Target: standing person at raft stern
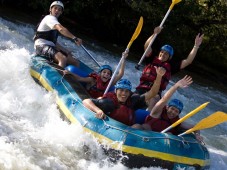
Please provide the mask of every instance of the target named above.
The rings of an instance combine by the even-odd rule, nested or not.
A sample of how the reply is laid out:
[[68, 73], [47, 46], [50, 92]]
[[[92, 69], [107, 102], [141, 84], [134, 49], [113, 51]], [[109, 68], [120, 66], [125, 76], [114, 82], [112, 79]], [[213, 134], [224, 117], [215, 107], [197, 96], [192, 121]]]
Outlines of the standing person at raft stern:
[[115, 92], [109, 92], [105, 94], [102, 98], [96, 99], [87, 99], [83, 100], [83, 104], [89, 109], [94, 112], [95, 112], [96, 117], [100, 119], [105, 118], [105, 114], [109, 115], [112, 118], [118, 121], [130, 126], [134, 124], [135, 122], [135, 115], [134, 111], [140, 108], [140, 103], [153, 97], [158, 93], [161, 81], [162, 76], [165, 74], [165, 69], [161, 68], [163, 67], [159, 67], [157, 68], [156, 69], [157, 73], [157, 77], [153, 85], [149, 91], [142, 95], [137, 94], [133, 94], [131, 91], [132, 86], [130, 81], [126, 79], [122, 79], [117, 82], [115, 88]]
[[80, 45], [82, 44], [82, 40], [73, 35], [72, 33], [68, 31], [68, 29], [61, 25], [58, 20], [59, 16], [63, 13], [64, 7], [63, 3], [60, 1], [54, 1], [50, 6], [50, 14], [45, 16], [39, 24], [36, 33], [34, 37], [35, 43], [34, 48], [35, 46], [36, 54], [37, 55], [45, 56], [49, 61], [56, 63], [61, 67], [63, 68], [67, 65], [65, 64], [70, 64], [75, 66], [79, 66], [79, 62], [75, 59], [69, 50], [60, 45], [57, 41], [58, 35], [59, 33], [64, 36], [71, 39], [75, 44]]
[[[191, 64], [194, 59], [201, 44], [203, 39], [203, 35], [198, 34], [195, 39], [195, 43], [192, 49], [187, 58], [182, 60], [178, 62], [174, 61], [174, 62], [171, 60], [174, 54], [174, 50], [173, 49], [170, 45], [166, 45], [162, 46], [160, 50], [159, 55], [155, 57], [150, 59], [152, 52], [152, 50], [150, 46], [149, 48], [148, 46], [151, 40], [154, 35], [155, 34], [159, 34], [161, 32], [161, 28], [157, 26], [154, 30], [154, 33], [151, 37], [149, 37], [145, 43], [144, 48], [146, 51], [147, 47], [150, 49], [147, 52], [146, 57], [148, 61], [149, 58], [149, 62], [145, 67], [142, 72], [142, 74], [140, 78], [140, 82], [136, 89], [135, 93], [142, 94], [149, 90], [153, 83], [156, 77], [155, 69], [154, 66], [163, 67], [166, 69], [166, 74], [163, 76], [160, 89], [159, 95], [156, 96], [156, 98], [153, 98], [148, 105], [148, 107], [149, 105], [148, 110], [151, 110], [156, 102], [160, 99], [162, 91], [164, 91], [170, 80], [172, 75], [178, 72], [186, 67]], [[144, 109], [145, 107], [146, 109], [147, 105], [144, 105]]]
[[[86, 86], [86, 89], [92, 98], [95, 98], [102, 97], [109, 83], [113, 72], [111, 66], [107, 65], [103, 65], [99, 67], [98, 73], [95, 72], [88, 75], [88, 77], [82, 77], [78, 75], [65, 70], [64, 73], [73, 75], [76, 79], [77, 81], [81, 82], [86, 83], [85, 88]], [[128, 55], [128, 51], [124, 52], [122, 54], [123, 59], [118, 73], [114, 78], [114, 79], [111, 85], [115, 85], [117, 81], [121, 79], [123, 76], [124, 75], [125, 61]]]
[[[180, 80], [171, 87], [164, 95], [155, 105], [148, 116], [146, 117], [145, 122], [142, 126], [141, 129], [150, 130], [160, 132], [168, 127], [180, 119], [179, 115], [183, 109], [183, 104], [180, 100], [176, 99], [174, 99], [170, 100], [170, 99], [174, 93], [175, 92], [176, 92], [178, 88], [183, 88], [187, 87], [193, 82], [191, 77], [189, 76], [185, 76], [184, 78]], [[175, 135], [179, 134], [180, 130], [184, 129], [189, 129], [193, 127], [193, 126], [185, 122], [182, 122], [182, 123], [175, 127], [170, 130], [171, 133]], [[198, 140], [202, 140], [202, 138], [199, 134], [199, 131], [196, 132], [196, 137]]]

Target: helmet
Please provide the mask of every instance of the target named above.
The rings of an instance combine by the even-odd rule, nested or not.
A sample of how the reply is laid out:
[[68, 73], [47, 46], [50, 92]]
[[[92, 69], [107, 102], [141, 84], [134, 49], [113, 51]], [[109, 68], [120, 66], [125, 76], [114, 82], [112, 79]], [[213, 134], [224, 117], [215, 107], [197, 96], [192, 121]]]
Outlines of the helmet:
[[174, 52], [173, 48], [169, 45], [166, 45], [162, 46], [160, 50], [163, 50], [169, 53], [170, 57], [168, 58], [171, 59], [174, 53]]
[[101, 70], [107, 69], [111, 71], [111, 75], [112, 74], [112, 70], [111, 66], [107, 65], [104, 65], [100, 66], [100, 67], [98, 71], [99, 73], [103, 71]]
[[128, 89], [130, 92], [132, 88], [131, 82], [129, 80], [125, 79], [122, 79], [118, 81], [115, 86], [115, 89], [120, 89], [118, 88], [123, 89]]
[[177, 108], [179, 110], [179, 114], [182, 110], [183, 108], [184, 107], [182, 102], [180, 100], [176, 99], [174, 99], [170, 100], [170, 102], [168, 104], [168, 106], [172, 106]]
[[62, 8], [62, 10], [64, 10], [64, 6], [62, 2], [60, 1], [54, 1], [50, 6], [50, 11], [52, 7], [56, 5], [63, 7]]

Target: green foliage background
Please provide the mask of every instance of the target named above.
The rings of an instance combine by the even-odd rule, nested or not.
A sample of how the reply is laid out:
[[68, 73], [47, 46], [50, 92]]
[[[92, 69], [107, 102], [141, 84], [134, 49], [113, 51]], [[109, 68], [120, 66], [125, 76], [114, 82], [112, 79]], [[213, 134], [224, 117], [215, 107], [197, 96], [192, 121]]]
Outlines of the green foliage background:
[[[152, 33], [154, 28], [160, 24], [172, 2], [171, 0], [64, 0], [65, 9], [63, 18], [70, 31], [79, 32], [104, 42], [115, 44], [126, 47], [137, 25], [140, 16], [144, 16], [144, 24], [140, 35], [131, 48], [131, 50], [138, 54], [143, 54], [143, 45], [145, 41]], [[180, 3], [176, 4], [165, 22], [163, 31], [158, 36], [153, 45], [153, 48], [159, 49], [162, 44], [170, 44], [174, 47], [175, 53], [178, 58], [185, 58], [188, 54], [193, 46], [195, 37], [198, 33], [204, 33], [205, 35], [204, 40], [200, 48], [198, 56], [195, 60], [222, 71], [226, 71], [227, 65], [227, 17], [227, 0], [182, 0]], [[16, 0], [18, 1], [10, 0], [5, 1], [3, 0], [0, 5], [24, 10], [29, 15], [37, 15], [48, 14], [49, 6], [53, 1], [47, 0]], [[34, 20], [38, 22], [39, 18]]]

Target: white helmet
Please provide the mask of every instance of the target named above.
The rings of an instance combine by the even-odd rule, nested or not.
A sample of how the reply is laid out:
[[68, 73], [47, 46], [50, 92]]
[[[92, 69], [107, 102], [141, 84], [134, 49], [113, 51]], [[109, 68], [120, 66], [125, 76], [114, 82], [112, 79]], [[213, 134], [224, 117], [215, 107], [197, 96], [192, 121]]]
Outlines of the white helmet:
[[63, 7], [62, 8], [62, 10], [64, 10], [64, 6], [62, 2], [60, 1], [54, 1], [50, 6], [50, 11], [52, 7], [56, 5]]

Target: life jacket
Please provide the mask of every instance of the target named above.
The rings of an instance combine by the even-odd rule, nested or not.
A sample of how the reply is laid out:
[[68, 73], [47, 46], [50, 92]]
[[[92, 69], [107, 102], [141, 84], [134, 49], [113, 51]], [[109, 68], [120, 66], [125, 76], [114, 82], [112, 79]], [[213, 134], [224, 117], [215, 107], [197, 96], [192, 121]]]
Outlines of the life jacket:
[[36, 29], [35, 36], [33, 38], [34, 42], [36, 39], [40, 39], [39, 38], [47, 40], [53, 42], [55, 44], [56, 44], [59, 33], [58, 30], [41, 31], [37, 31], [38, 28], [42, 20], [45, 16], [44, 14], [41, 18], [39, 23], [37, 24]]
[[[163, 110], [160, 118], [153, 118], [149, 115], [146, 117], [145, 122], [146, 123], [150, 125], [152, 130], [153, 131], [160, 132], [168, 127], [180, 119], [179, 116], [176, 117], [172, 119], [169, 119], [167, 115], [167, 109], [165, 106]], [[179, 124], [177, 127], [171, 129], [171, 130], [168, 131], [172, 133], [173, 134], [177, 134], [177, 128], [178, 126], [179, 128]]]
[[33, 39], [35, 42], [35, 40], [40, 38], [43, 39], [53, 42], [55, 44], [56, 44], [59, 32], [58, 34], [58, 30], [51, 30], [49, 31], [36, 31], [36, 33]]
[[132, 101], [131, 103], [130, 98], [123, 104], [119, 103], [117, 97], [115, 93], [111, 92], [104, 94], [103, 98], [107, 98], [112, 100], [116, 109], [112, 112], [110, 113], [110, 117], [129, 126], [133, 125], [135, 122], [135, 114], [133, 109], [132, 108]]
[[88, 75], [90, 76], [88, 77], [91, 77], [95, 79], [96, 80], [96, 84], [91, 87], [87, 90], [88, 92], [91, 96], [91, 97], [96, 98], [103, 96], [104, 93], [108, 85], [110, 80], [106, 81], [108, 82], [104, 82], [101, 80], [101, 76], [96, 73], [92, 73]]
[[166, 69], [166, 73], [163, 76], [161, 81], [160, 90], [158, 91], [162, 91], [166, 89], [166, 87], [168, 84], [171, 77], [171, 65], [167, 62], [162, 62], [156, 57], [151, 64], [148, 64], [144, 69], [140, 78], [140, 84], [135, 88], [138, 89], [147, 89], [145, 90], [149, 91], [153, 84], [157, 76], [157, 75], [156, 71], [155, 66], [160, 67], [162, 67]]

